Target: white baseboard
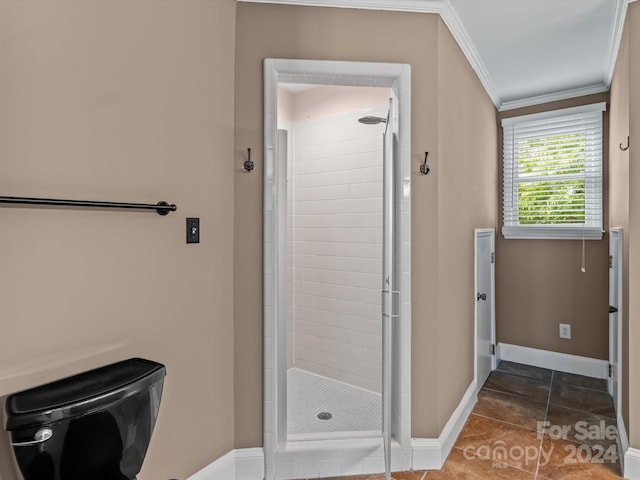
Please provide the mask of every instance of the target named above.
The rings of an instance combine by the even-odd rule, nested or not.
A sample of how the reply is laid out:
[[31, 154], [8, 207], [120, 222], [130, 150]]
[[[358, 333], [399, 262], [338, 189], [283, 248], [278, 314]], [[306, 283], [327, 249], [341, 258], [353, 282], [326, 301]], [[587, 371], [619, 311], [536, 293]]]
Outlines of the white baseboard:
[[477, 401], [476, 386], [475, 379], [470, 385], [464, 395], [437, 439], [421, 438], [412, 439], [412, 468], [415, 470], [440, 470], [444, 464], [456, 440], [467, 420]]
[[618, 445], [618, 451], [620, 454], [620, 461], [623, 473], [625, 472], [625, 453], [629, 449], [628, 436], [626, 430], [625, 424], [621, 412], [617, 413]]
[[198, 472], [189, 478], [188, 480], [222, 480], [223, 478], [230, 479], [235, 479], [235, 450], [232, 450]]
[[508, 344], [499, 343], [497, 347], [497, 356], [498, 360], [504, 360], [570, 373], [604, 379], [608, 378], [608, 361], [574, 355], [555, 352]]
[[250, 448], [246, 449], [235, 449], [235, 480], [263, 480], [264, 476], [264, 455], [263, 448]]
[[443, 464], [442, 459], [442, 444], [439, 438], [413, 438], [411, 442], [412, 454], [412, 469], [417, 470], [439, 470]]
[[[437, 470], [441, 469], [465, 423], [477, 401], [475, 379], [470, 385], [442, 431], [438, 438], [417, 438], [411, 440], [412, 458], [412, 466], [413, 470], [428, 469]], [[189, 478], [188, 480], [262, 480], [264, 476], [264, 453], [262, 448], [232, 450]], [[381, 471], [377, 461], [374, 471]]]
[[640, 480], [640, 450], [629, 448], [626, 452], [624, 458], [624, 478], [631, 480]]
[[233, 450], [224, 455], [189, 478], [188, 480], [263, 480], [264, 476], [264, 456], [262, 448], [250, 448]]
[[[267, 465], [267, 480], [287, 480], [297, 478], [303, 479], [314, 478], [330, 478], [346, 476], [358, 476], [368, 474], [378, 474], [385, 471], [384, 449], [382, 435], [373, 438], [296, 441], [289, 441], [279, 446], [272, 465]], [[398, 442], [392, 440], [391, 451], [391, 471], [401, 471], [406, 464], [407, 470], [411, 465], [409, 457], [404, 464], [404, 457], [401, 446]]]

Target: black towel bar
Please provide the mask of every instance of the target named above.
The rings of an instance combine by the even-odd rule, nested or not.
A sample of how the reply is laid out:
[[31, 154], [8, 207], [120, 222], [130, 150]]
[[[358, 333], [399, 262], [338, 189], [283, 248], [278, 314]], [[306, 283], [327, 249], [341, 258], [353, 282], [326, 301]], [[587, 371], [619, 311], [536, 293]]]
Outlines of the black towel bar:
[[69, 206], [74, 207], [97, 208], [129, 209], [144, 210], [154, 210], [160, 215], [166, 215], [170, 212], [177, 210], [177, 206], [163, 201], [153, 204], [130, 203], [122, 202], [109, 202], [81, 200], [67, 200], [39, 198], [20, 197], [0, 196], [0, 204], [33, 205], [56, 206]]

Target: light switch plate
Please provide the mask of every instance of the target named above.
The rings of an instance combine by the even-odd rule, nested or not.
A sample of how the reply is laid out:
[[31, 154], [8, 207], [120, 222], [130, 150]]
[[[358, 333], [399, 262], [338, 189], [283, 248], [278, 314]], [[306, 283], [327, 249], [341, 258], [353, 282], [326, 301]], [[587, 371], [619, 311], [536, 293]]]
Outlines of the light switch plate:
[[186, 243], [200, 243], [200, 233], [199, 218], [186, 218]]

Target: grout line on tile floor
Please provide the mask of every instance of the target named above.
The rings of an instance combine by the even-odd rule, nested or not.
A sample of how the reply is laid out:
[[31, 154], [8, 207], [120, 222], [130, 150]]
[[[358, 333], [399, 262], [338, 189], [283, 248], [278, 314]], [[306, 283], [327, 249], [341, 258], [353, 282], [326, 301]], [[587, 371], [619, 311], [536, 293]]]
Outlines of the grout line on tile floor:
[[[549, 382], [549, 389], [546, 408], [545, 412], [544, 421], [546, 423], [548, 416], [550, 405], [551, 396], [553, 384], [553, 380], [555, 373], [552, 369], [551, 376]], [[543, 448], [544, 437], [545, 433], [544, 434], [544, 430], [541, 435], [541, 439], [540, 439], [538, 460], [535, 474], [534, 478], [538, 479]]]
[[501, 370], [500, 368], [496, 368], [496, 371], [498, 371], [502, 373], [506, 373], [512, 375], [532, 380], [543, 381], [543, 379], [521, 373], [519, 373], [507, 370]]
[[581, 389], [585, 389], [591, 391], [602, 393], [609, 393], [605, 390], [588, 387], [587, 386], [579, 385], [574, 384], [565, 382], [552, 382], [560, 385], [564, 385], [572, 387], [576, 387]]
[[484, 386], [481, 390], [485, 390], [494, 392], [506, 395], [509, 395], [520, 398], [535, 402], [544, 405], [548, 402], [540, 402], [524, 395], [522, 395], [515, 393], [511, 392], [507, 392], [500, 390], [498, 390]]
[[472, 411], [471, 414], [483, 418], [493, 421], [512, 426], [528, 431], [533, 432], [538, 432], [538, 430], [525, 427], [517, 424], [504, 421], [505, 420], [498, 419], [484, 415], [482, 415]]
[[529, 398], [523, 395], [520, 395], [515, 393], [502, 391], [503, 390], [499, 390], [485, 386], [484, 386], [482, 390], [486, 390], [490, 391], [504, 394], [511, 395], [522, 398], [529, 399]]
[[[494, 457], [488, 457], [477, 453], [477, 451], [468, 453], [477, 459], [490, 461], [494, 461]], [[504, 462], [507, 466], [507, 467], [512, 469], [517, 470], [526, 474], [535, 475], [533, 472], [524, 469], [513, 465], [509, 463]], [[463, 452], [465, 452], [465, 450], [458, 447], [452, 447]], [[428, 475], [428, 470], [422, 480], [426, 479], [428, 480], [427, 473]]]
[[598, 413], [590, 412], [586, 410], [583, 410], [574, 408], [560, 404], [554, 403], [550, 403], [548, 406], [553, 405], [557, 407], [585, 414], [593, 415], [596, 416], [604, 418], [602, 419], [617, 420], [615, 417], [612, 417], [607, 415], [603, 415]]
[[539, 401], [526, 396], [511, 392], [507, 392], [500, 390], [493, 389], [485, 386], [480, 390], [483, 391], [489, 391], [498, 393], [509, 396], [513, 396], [518, 398], [522, 398], [527, 400], [538, 404], [545, 405], [547, 404], [547, 401], [541, 402]]

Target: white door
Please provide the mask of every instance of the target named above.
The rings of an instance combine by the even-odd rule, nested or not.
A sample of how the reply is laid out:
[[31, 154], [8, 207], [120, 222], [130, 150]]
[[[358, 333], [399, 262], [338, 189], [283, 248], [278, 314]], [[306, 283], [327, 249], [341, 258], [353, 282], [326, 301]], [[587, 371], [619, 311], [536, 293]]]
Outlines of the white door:
[[386, 479], [391, 480], [391, 457], [392, 423], [394, 374], [394, 323], [399, 321], [400, 299], [398, 283], [399, 279], [396, 251], [398, 244], [396, 236], [397, 232], [398, 210], [399, 203], [397, 198], [398, 190], [396, 170], [397, 166], [398, 124], [398, 104], [394, 94], [389, 103], [389, 111], [384, 135], [383, 182], [383, 247], [382, 290], [382, 315], [383, 361], [382, 384], [382, 426], [385, 460]]
[[475, 371], [478, 392], [481, 389], [490, 373], [496, 367], [495, 363], [494, 294], [494, 285], [495, 271], [494, 267], [495, 255], [494, 251], [495, 241], [495, 231], [491, 229], [476, 229], [474, 233], [475, 259]]
[[610, 374], [608, 386], [608, 390], [613, 398], [616, 412], [620, 412], [621, 389], [620, 379], [621, 371], [621, 341], [622, 335], [621, 326], [622, 314], [621, 310], [622, 306], [622, 230], [621, 228], [610, 229], [609, 262], [610, 260], [609, 279], [609, 354]]

